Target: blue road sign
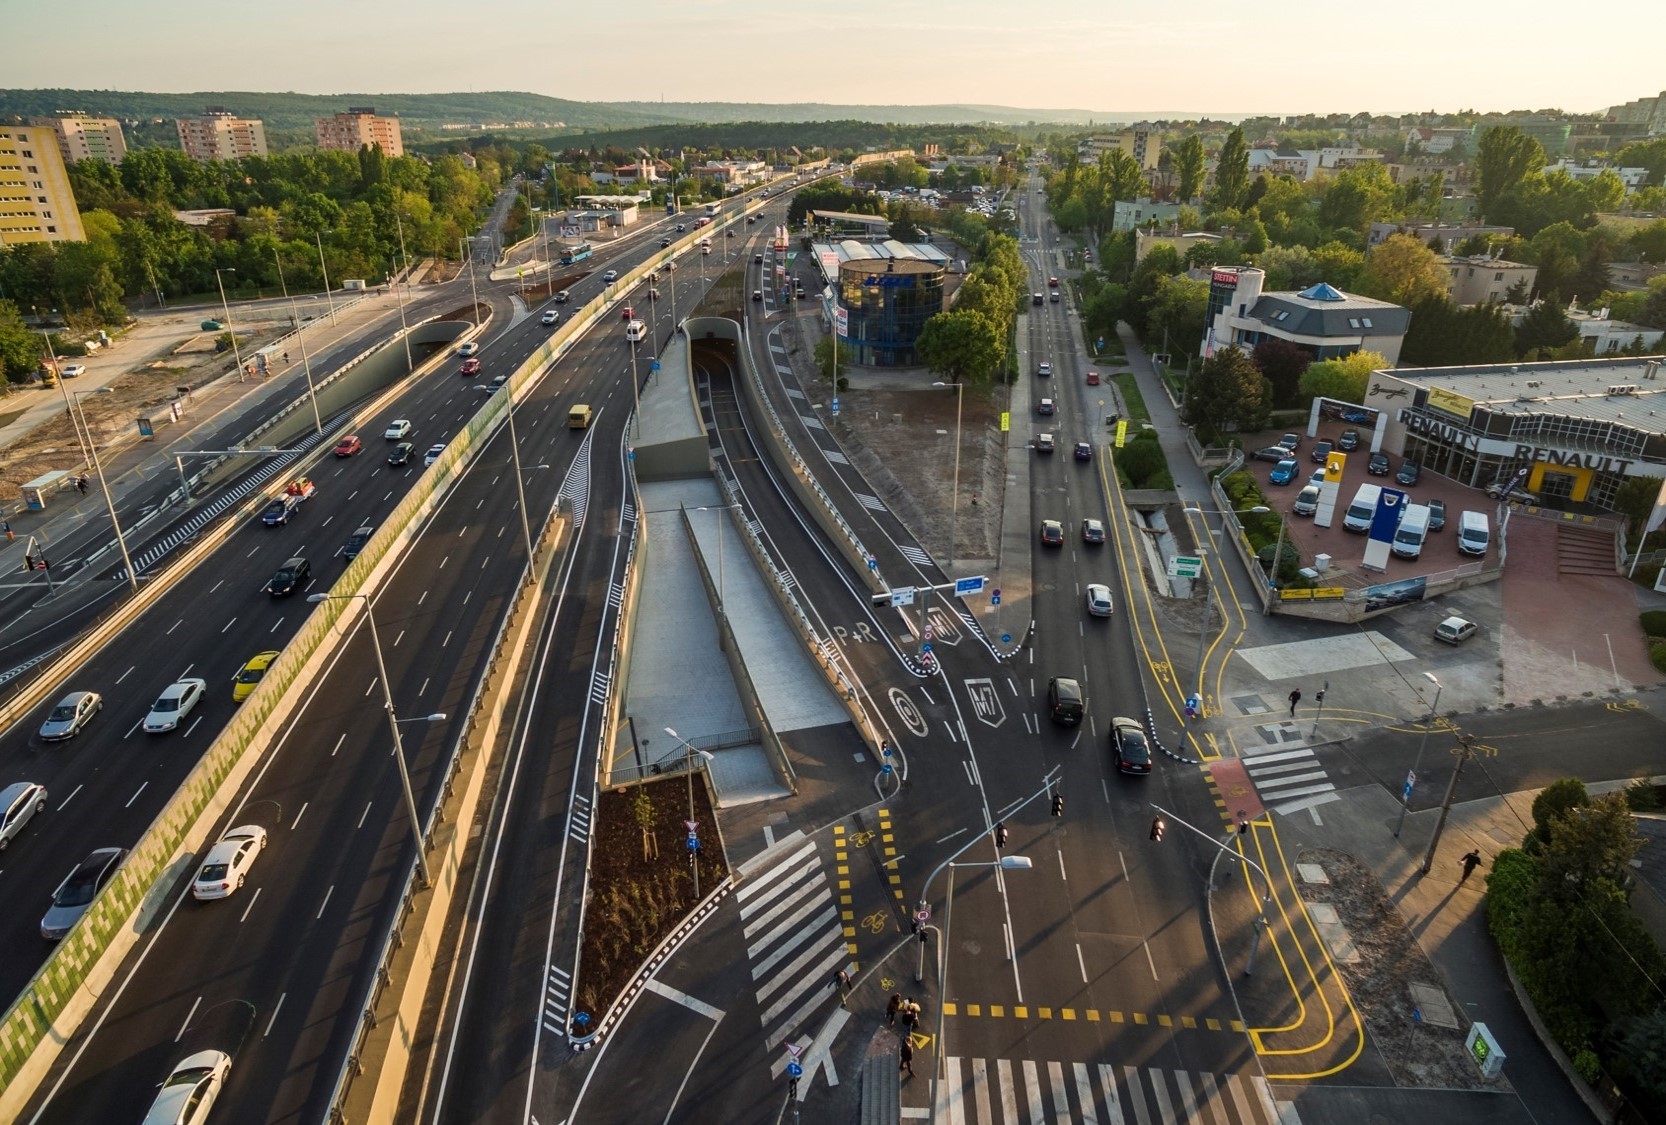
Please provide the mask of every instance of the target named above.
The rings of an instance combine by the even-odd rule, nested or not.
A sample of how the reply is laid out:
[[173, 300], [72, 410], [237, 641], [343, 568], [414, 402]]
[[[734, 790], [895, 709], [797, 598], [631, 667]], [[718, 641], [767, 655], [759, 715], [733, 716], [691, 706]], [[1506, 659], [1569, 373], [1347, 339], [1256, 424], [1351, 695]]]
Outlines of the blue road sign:
[[882, 764], [882, 774], [889, 775], [893, 772], [893, 767], [889, 761], [887, 761]]
[[1010, 644], [1012, 640], [1011, 633], [1002, 633], [1000, 639], [1002, 644]]
[[878, 568], [878, 561], [876, 556], [870, 555], [868, 559], [868, 568], [872, 571], [876, 572]]
[[991, 606], [999, 606], [1001, 603], [1001, 597], [1000, 593], [997, 589], [992, 595], [991, 600]]
[[933, 646], [933, 642], [922, 642], [921, 651], [924, 654], [929, 654], [932, 650]]
[[1402, 796], [1403, 800], [1409, 800], [1415, 787], [1416, 776], [1414, 771], [1408, 771], [1403, 787]]
[[835, 395], [831, 400], [831, 413], [836, 416], [840, 413], [840, 399]]
[[973, 576], [956, 579], [954, 589], [955, 596], [964, 596], [980, 593], [986, 580], [983, 576]]
[[803, 1068], [801, 1064], [795, 1060], [789, 1062], [786, 1068], [786, 1073], [791, 1077], [796, 1079], [802, 1077], [803, 1073]]
[[650, 365], [650, 370], [653, 372], [657, 372], [661, 367], [660, 362], [655, 358]]
[[699, 840], [697, 835], [691, 833], [687, 838], [686, 843], [688, 848], [691, 852], [699, 850]]

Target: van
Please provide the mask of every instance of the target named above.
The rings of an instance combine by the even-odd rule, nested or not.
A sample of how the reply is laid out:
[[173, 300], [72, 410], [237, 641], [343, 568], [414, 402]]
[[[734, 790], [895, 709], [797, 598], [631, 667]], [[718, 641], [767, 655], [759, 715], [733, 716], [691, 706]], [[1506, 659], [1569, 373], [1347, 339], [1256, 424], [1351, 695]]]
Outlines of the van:
[[568, 418], [568, 429], [573, 430], [580, 430], [587, 429], [590, 424], [592, 416], [591, 408], [584, 404], [579, 404], [570, 408]]
[[1367, 483], [1360, 485], [1353, 500], [1346, 510], [1343, 522], [1344, 529], [1351, 532], [1364, 533], [1369, 530], [1374, 517], [1381, 491], [1381, 486]]
[[1471, 556], [1485, 556], [1490, 540], [1490, 526], [1486, 513], [1465, 510], [1460, 517], [1458, 527], [1457, 545], [1460, 552]]
[[632, 320], [626, 326], [626, 339], [631, 342], [637, 342], [643, 340], [646, 336], [646, 325], [641, 320]]
[[1402, 515], [1391, 544], [1391, 552], [1400, 558], [1417, 559], [1427, 534], [1431, 511], [1426, 505], [1411, 504], [1403, 506]]
[[1047, 700], [1050, 716], [1055, 723], [1068, 726], [1080, 725], [1085, 712], [1083, 691], [1079, 682], [1068, 677], [1055, 677], [1049, 681]]

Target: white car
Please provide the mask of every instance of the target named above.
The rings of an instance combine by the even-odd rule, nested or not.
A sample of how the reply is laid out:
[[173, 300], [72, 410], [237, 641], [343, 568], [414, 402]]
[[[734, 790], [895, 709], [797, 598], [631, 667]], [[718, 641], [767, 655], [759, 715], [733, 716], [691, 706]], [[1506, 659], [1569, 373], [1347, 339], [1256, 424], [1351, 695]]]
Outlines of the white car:
[[175, 730], [202, 698], [206, 689], [206, 682], [199, 678], [187, 678], [179, 681], [166, 688], [157, 699], [144, 720], [143, 729], [148, 733], [163, 733]]
[[395, 419], [384, 432], [384, 438], [388, 440], [402, 440], [412, 432], [412, 423], [405, 419]]
[[442, 443], [438, 443], [431, 446], [427, 451], [424, 457], [424, 467], [433, 465], [443, 453], [446, 446]]
[[59, 369], [63, 378], [74, 378], [78, 377], [84, 373], [86, 369], [85, 365], [79, 364], [65, 364]]
[[225, 1084], [231, 1064], [231, 1056], [222, 1051], [208, 1050], [193, 1054], [180, 1061], [161, 1085], [160, 1091], [143, 1121], [143, 1125], [200, 1125], [207, 1121], [211, 1110]]
[[29, 782], [17, 782], [0, 791], [0, 851], [4, 850], [12, 839], [18, 834], [35, 815], [45, 811], [47, 794], [46, 789], [38, 784]]
[[470, 341], [459, 346], [456, 354], [460, 357], [468, 358], [479, 354], [479, 346], [477, 342]]
[[559, 320], [559, 312], [555, 310], [546, 310], [541, 317], [541, 324], [547, 326], [556, 325]]
[[1048, 361], [1040, 361], [1037, 366], [1037, 377], [1048, 377], [1052, 375], [1052, 364]]
[[1090, 615], [1098, 617], [1108, 617], [1112, 615], [1114, 607], [1110, 588], [1105, 584], [1091, 583], [1086, 586], [1086, 603], [1087, 611]]
[[267, 829], [257, 825], [244, 825], [228, 831], [206, 856], [191, 889], [194, 898], [204, 901], [228, 897], [243, 886], [249, 869], [267, 843]]
[[610, 269], [604, 272], [602, 279], [605, 283], [611, 283], [617, 280], [618, 276], [618, 271]]

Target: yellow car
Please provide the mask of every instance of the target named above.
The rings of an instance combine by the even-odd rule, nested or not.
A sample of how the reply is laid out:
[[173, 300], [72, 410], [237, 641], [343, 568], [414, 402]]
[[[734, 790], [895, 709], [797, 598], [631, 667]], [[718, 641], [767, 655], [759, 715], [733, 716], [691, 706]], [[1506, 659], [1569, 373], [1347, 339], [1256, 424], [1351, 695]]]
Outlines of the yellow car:
[[259, 653], [249, 660], [234, 679], [233, 702], [240, 703], [245, 701], [253, 692], [274, 660], [279, 656], [279, 650], [270, 650]]

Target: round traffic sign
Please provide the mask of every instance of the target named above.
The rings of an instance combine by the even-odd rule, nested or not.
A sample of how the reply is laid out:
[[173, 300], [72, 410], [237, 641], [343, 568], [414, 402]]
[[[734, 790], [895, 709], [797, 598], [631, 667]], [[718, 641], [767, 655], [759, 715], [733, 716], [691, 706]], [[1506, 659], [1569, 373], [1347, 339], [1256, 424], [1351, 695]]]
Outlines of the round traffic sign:
[[802, 1077], [803, 1073], [803, 1069], [802, 1065], [796, 1061], [790, 1061], [786, 1068], [786, 1073], [791, 1077], [796, 1079]]

